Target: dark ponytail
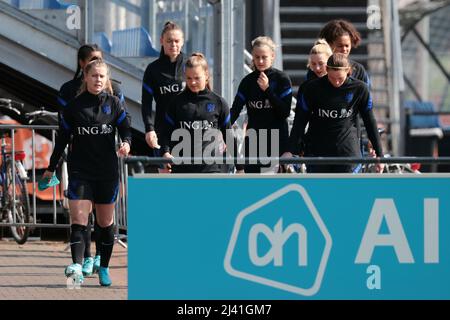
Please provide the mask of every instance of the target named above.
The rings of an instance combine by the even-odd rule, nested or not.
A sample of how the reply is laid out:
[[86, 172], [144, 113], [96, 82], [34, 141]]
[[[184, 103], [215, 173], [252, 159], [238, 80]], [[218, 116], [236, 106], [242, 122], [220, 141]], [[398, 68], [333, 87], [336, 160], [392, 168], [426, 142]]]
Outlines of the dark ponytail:
[[[183, 38], [184, 38], [184, 34], [180, 26], [174, 22], [172, 21], [167, 21], [164, 25], [161, 34], [161, 38], [163, 38], [165, 33], [166, 33], [173, 30], [179, 30], [181, 33]], [[162, 46], [161, 48], [161, 52], [164, 52], [164, 50]]]
[[352, 72], [352, 68], [351, 64], [349, 60], [345, 55], [346, 54], [339, 53], [335, 53], [329, 57], [327, 61], [327, 68], [336, 69], [348, 69], [347, 75], [350, 76]]
[[82, 70], [79, 61], [81, 60], [85, 60], [92, 52], [96, 52], [97, 51], [101, 52], [101, 50], [98, 46], [97, 44], [87, 44], [82, 46], [78, 49], [77, 58], [77, 69], [74, 76], [74, 80], [78, 78]]
[[172, 21], [167, 21], [164, 25], [161, 34], [161, 38], [163, 37], [166, 32], [174, 30], [178, 30], [182, 32], [183, 34], [183, 32], [180, 26], [174, 22]]

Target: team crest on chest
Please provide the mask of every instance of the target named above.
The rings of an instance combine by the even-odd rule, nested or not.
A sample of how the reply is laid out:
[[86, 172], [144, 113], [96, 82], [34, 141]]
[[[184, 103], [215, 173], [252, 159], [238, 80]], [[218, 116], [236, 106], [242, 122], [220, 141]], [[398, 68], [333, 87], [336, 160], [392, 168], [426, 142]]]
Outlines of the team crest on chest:
[[345, 96], [344, 98], [347, 103], [349, 103], [353, 100], [353, 96], [354, 96], [353, 92], [348, 92]]
[[206, 107], [208, 113], [209, 112], [213, 112], [215, 109], [215, 104], [211, 103], [208, 103]]
[[111, 106], [107, 104], [106, 104], [102, 106], [102, 112], [106, 114], [111, 114]]

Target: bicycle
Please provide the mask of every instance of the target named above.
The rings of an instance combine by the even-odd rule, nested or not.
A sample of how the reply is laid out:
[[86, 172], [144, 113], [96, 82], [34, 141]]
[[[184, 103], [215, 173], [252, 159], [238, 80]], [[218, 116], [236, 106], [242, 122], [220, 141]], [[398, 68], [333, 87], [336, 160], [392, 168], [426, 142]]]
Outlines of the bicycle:
[[29, 125], [33, 124], [34, 121], [37, 120], [41, 119], [43, 117], [47, 117], [50, 119], [56, 124], [58, 123], [58, 112], [51, 112], [44, 109], [46, 108], [42, 107], [38, 110], [34, 111], [26, 113], [25, 112], [25, 117], [28, 121]]
[[4, 98], [0, 98], [0, 107], [6, 110], [14, 113], [18, 115], [22, 114], [21, 113], [18, 109], [13, 106], [16, 106], [23, 109], [24, 105], [25, 104], [17, 102], [10, 99]]
[[[12, 151], [7, 151], [7, 145], [6, 138], [11, 136], [11, 129], [0, 129], [1, 147], [0, 186], [0, 204], [2, 216], [2, 220], [5, 220], [11, 224], [10, 228], [12, 236], [18, 244], [24, 244], [28, 237], [32, 227], [16, 224], [32, 223], [30, 207], [30, 203], [26, 187], [28, 178], [27, 173], [23, 165], [23, 161], [25, 158], [25, 153], [22, 151], [15, 151], [13, 156]], [[13, 107], [13, 101], [9, 99], [0, 99], [0, 107], [18, 115], [21, 114], [19, 110]]]

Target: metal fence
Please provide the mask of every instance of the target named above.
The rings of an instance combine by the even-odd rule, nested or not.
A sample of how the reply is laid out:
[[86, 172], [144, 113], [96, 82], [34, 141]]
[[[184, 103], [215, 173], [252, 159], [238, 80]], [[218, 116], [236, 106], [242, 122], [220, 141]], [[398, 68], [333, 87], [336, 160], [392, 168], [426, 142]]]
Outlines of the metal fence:
[[125, 163], [132, 163], [141, 162], [153, 165], [159, 164], [190, 163], [204, 162], [209, 163], [216, 161], [219, 163], [246, 163], [246, 164], [255, 162], [259, 163], [276, 162], [280, 164], [306, 164], [325, 165], [334, 164], [338, 165], [347, 164], [375, 164], [379, 163], [390, 164], [404, 164], [409, 163], [432, 164], [450, 164], [450, 157], [414, 157], [416, 156], [404, 157], [366, 158], [356, 157], [281, 157], [268, 157], [222, 158], [171, 158], [173, 159], [158, 157], [136, 156], [126, 158]]
[[[27, 187], [30, 198], [30, 214], [32, 218], [32, 223], [0, 222], [0, 227], [23, 226], [34, 228], [70, 228], [70, 223], [60, 223], [57, 218], [59, 213], [68, 214], [68, 200], [65, 196], [65, 191], [68, 185], [68, 178], [66, 161], [63, 159], [59, 167], [60, 185], [52, 187], [53, 196], [51, 201], [52, 205], [51, 214], [52, 218], [50, 223], [38, 223], [37, 188], [37, 182], [39, 178], [36, 173], [36, 157], [36, 153], [38, 145], [36, 142], [36, 135], [40, 133], [51, 137], [52, 147], [55, 143], [56, 132], [59, 126], [53, 125], [0, 125], [0, 131], [9, 133], [11, 140], [9, 152], [14, 155], [16, 151], [15, 134], [16, 130], [21, 129], [31, 130], [31, 167], [27, 172], [28, 178], [24, 180], [32, 185]], [[126, 193], [127, 187], [126, 183], [127, 177], [127, 165], [123, 160], [119, 160], [120, 178], [120, 195], [117, 199], [116, 203], [114, 219], [115, 225], [115, 232], [116, 238], [120, 241], [123, 237], [127, 237], [120, 232], [127, 230], [127, 219], [126, 210], [127, 206]], [[12, 178], [12, 189], [16, 189], [16, 181]], [[59, 189], [59, 197], [57, 194]]]

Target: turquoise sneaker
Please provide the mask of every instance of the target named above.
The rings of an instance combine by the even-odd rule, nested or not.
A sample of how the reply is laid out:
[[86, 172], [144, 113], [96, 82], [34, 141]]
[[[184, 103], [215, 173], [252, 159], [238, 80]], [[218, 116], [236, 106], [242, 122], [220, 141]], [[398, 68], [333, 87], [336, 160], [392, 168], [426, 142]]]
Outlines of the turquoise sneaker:
[[93, 273], [98, 273], [100, 268], [101, 257], [100, 255], [96, 255], [93, 262]]
[[109, 268], [101, 267], [99, 269], [99, 282], [101, 286], [110, 286], [112, 283], [109, 273]]
[[93, 274], [94, 262], [94, 258], [90, 257], [84, 259], [82, 267], [82, 272], [84, 276], [90, 276]]
[[42, 191], [50, 187], [52, 187], [56, 185], [60, 182], [56, 176], [57, 175], [53, 175], [50, 179], [46, 179], [42, 178], [38, 181], [38, 187], [39, 191]]
[[65, 275], [67, 278], [71, 277], [78, 283], [83, 283], [84, 279], [82, 271], [82, 267], [80, 264], [74, 263], [66, 267], [65, 271]]

